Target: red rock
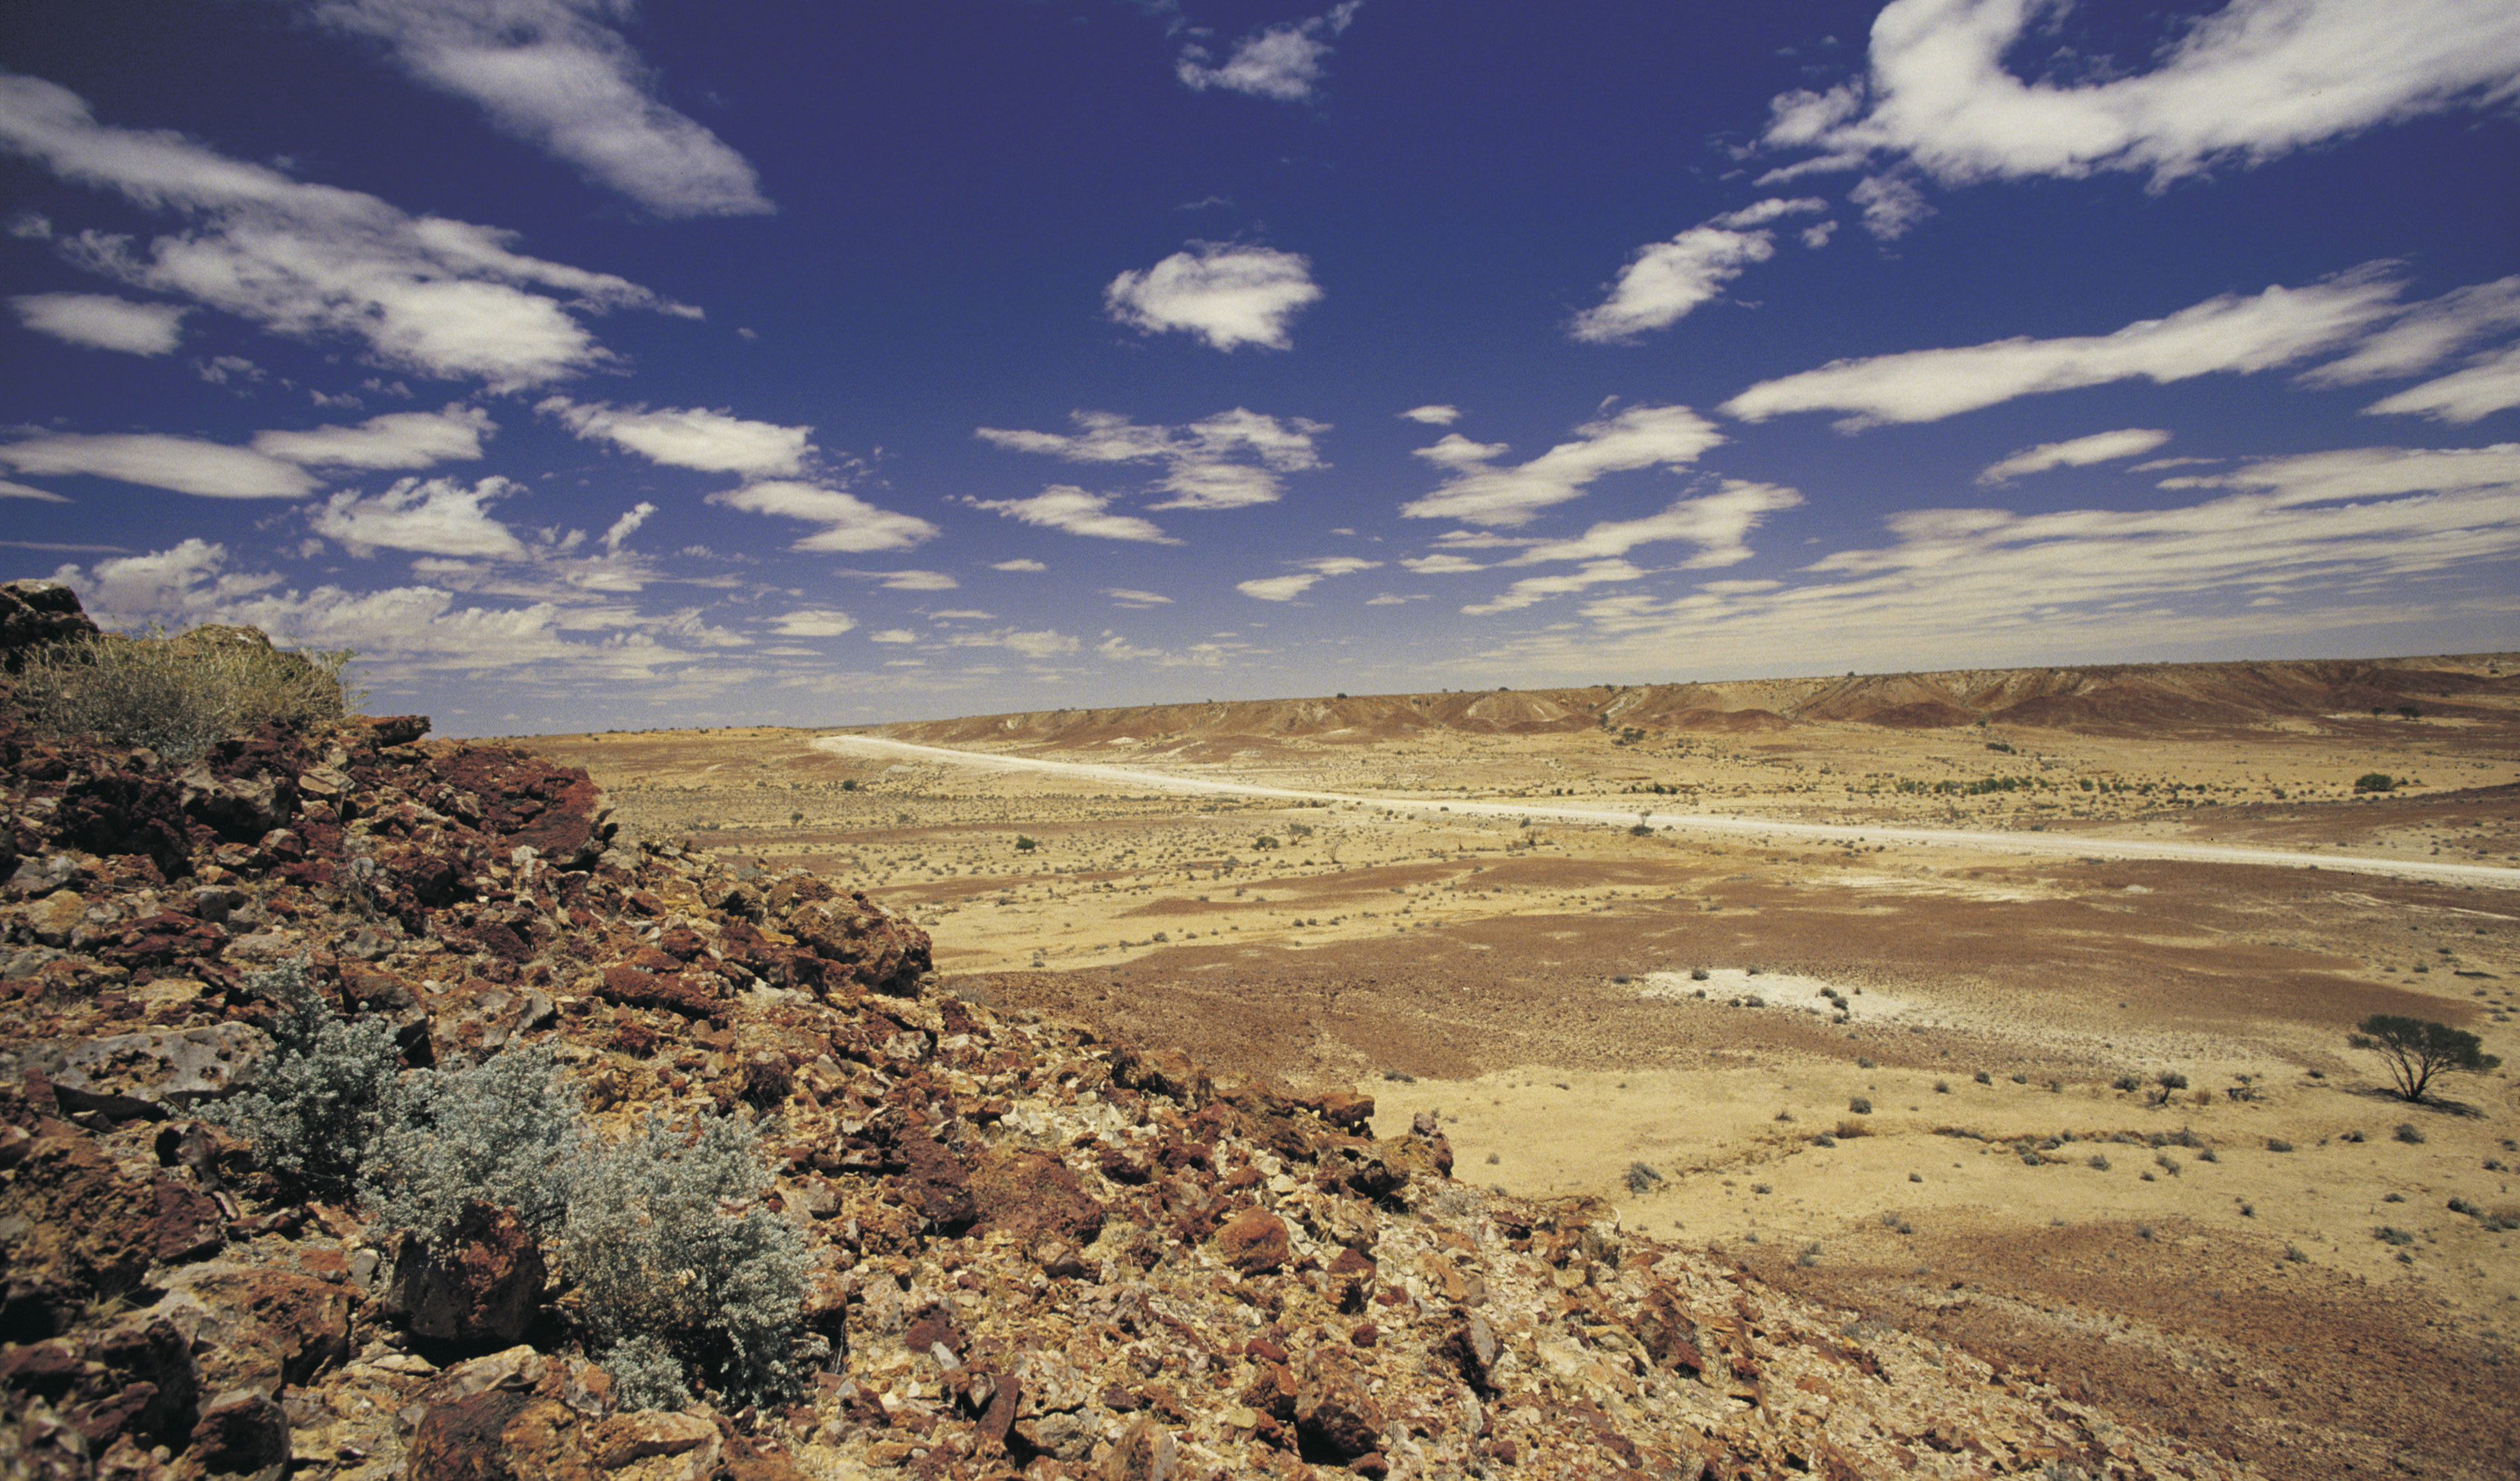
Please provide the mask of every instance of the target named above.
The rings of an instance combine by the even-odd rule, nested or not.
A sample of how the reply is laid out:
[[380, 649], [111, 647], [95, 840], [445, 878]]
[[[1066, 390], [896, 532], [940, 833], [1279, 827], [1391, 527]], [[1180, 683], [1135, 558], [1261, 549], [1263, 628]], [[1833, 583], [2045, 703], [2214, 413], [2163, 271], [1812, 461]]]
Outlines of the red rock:
[[249, 1476], [284, 1465], [290, 1458], [290, 1426], [285, 1413], [275, 1401], [256, 1392], [227, 1395], [202, 1412], [191, 1435], [185, 1465], [186, 1472]]
[[439, 1241], [409, 1241], [397, 1266], [387, 1299], [387, 1309], [403, 1314], [416, 1335], [470, 1345], [511, 1346], [522, 1338], [540, 1302], [547, 1271], [540, 1251], [512, 1210], [467, 1201], [453, 1230]]
[[1034, 1149], [989, 1160], [970, 1182], [980, 1227], [1023, 1235], [1050, 1234], [1081, 1246], [1092, 1243], [1100, 1234], [1105, 1220], [1105, 1208], [1088, 1193], [1072, 1170], [1055, 1153]]
[[708, 1018], [724, 1011], [724, 1004], [717, 995], [698, 985], [693, 978], [680, 974], [660, 976], [628, 965], [605, 968], [597, 995], [627, 1007], [664, 1009], [692, 1018]]
[[1259, 1207], [1247, 1207], [1224, 1224], [1213, 1236], [1213, 1247], [1219, 1259], [1232, 1268], [1249, 1276], [1274, 1274], [1285, 1266], [1292, 1254], [1288, 1229], [1277, 1216]]
[[1378, 1450], [1385, 1416], [1355, 1370], [1326, 1352], [1318, 1351], [1308, 1356], [1298, 1386], [1295, 1422], [1304, 1440], [1343, 1459], [1352, 1459]]
[[951, 1150], [929, 1138], [915, 1133], [902, 1139], [900, 1148], [906, 1169], [895, 1182], [906, 1205], [926, 1220], [939, 1234], [960, 1234], [968, 1230], [980, 1213], [972, 1195], [968, 1171]]

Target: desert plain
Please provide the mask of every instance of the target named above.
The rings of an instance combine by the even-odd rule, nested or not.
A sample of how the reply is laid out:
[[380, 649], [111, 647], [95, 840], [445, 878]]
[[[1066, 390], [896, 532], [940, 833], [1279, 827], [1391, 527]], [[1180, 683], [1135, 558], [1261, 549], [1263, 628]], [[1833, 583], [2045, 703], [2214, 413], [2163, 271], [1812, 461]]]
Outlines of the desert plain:
[[2520, 1453], [2520, 1091], [2509, 1068], [2442, 1077], [2428, 1105], [2394, 1099], [2381, 1058], [2346, 1042], [2366, 1014], [2398, 1013], [2465, 1028], [2510, 1064], [2520, 1051], [2520, 655], [2486, 654], [2345, 664], [2204, 664], [1174, 704], [996, 715], [829, 731], [749, 728], [532, 737], [533, 747], [596, 776], [627, 828], [772, 867], [809, 866], [929, 928], [944, 990], [1193, 1053], [1217, 1077], [1364, 1088], [1392, 1124], [1438, 1115], [1463, 1180], [1525, 1195], [1604, 1198], [1630, 1229], [1718, 1250], [1782, 1287], [2156, 1413], [2163, 1426], [2276, 1474], [2406, 1464], [2456, 1472]]

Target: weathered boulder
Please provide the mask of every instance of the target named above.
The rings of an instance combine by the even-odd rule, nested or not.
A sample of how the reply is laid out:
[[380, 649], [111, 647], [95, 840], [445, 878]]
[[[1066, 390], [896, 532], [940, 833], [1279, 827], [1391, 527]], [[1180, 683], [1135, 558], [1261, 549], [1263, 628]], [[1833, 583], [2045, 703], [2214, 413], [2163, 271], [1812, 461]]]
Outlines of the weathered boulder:
[[539, 1305], [548, 1272], [541, 1252], [513, 1210], [467, 1201], [454, 1228], [439, 1240], [408, 1240], [400, 1256], [386, 1298], [386, 1310], [403, 1317], [415, 1335], [471, 1346], [511, 1346], [521, 1340]]
[[99, 628], [85, 615], [73, 589], [59, 583], [37, 579], [22, 579], [0, 584], [0, 672], [21, 673], [27, 652], [41, 647], [99, 636]]
[[1220, 1227], [1210, 1241], [1217, 1257], [1231, 1268], [1250, 1276], [1273, 1274], [1286, 1266], [1292, 1254], [1289, 1233], [1283, 1221], [1262, 1207], [1247, 1207]]
[[1295, 1408], [1295, 1423], [1304, 1442], [1343, 1461], [1377, 1451], [1386, 1417], [1354, 1368], [1334, 1354], [1317, 1350], [1307, 1356], [1299, 1377]]

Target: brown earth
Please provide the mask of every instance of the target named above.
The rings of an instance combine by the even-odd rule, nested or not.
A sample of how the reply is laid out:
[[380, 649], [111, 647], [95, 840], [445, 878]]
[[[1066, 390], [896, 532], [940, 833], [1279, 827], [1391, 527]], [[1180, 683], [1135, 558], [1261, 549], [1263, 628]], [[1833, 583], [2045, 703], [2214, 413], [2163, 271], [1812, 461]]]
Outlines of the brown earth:
[[[1435, 1116], [1465, 1178], [1522, 1195], [1606, 1198], [1630, 1227], [1719, 1249], [1876, 1327], [1921, 1330], [2009, 1369], [2123, 1402], [2261, 1474], [2493, 1474], [2520, 1464], [2509, 1394], [2520, 1330], [2520, 1262], [2497, 1210], [2520, 1224], [2520, 1097], [2507, 1070], [2445, 1082], [2463, 1108], [2410, 1109], [2380, 1095], [2380, 1064], [2344, 1043], [2362, 1015], [2403, 1011], [2466, 1027], [2520, 1061], [2520, 896], [2507, 887], [2322, 869], [2106, 859], [2109, 839], [2182, 841], [2508, 870], [2520, 856], [2520, 699], [2506, 655], [2345, 664], [2206, 665], [1069, 711], [887, 727], [891, 739], [1404, 801], [1315, 806], [832, 753], [795, 731], [613, 735], [537, 740], [603, 779], [629, 824], [752, 862], [844, 871], [931, 930], [945, 979], [973, 999], [1187, 1049], [1218, 1072], [1372, 1090], [1391, 1114]], [[1433, 812], [1446, 799], [1719, 813], [1828, 825], [1828, 841], [1729, 838]], [[1898, 826], [2059, 832], [2093, 839], [2094, 855], [2036, 860], [1865, 836]], [[2392, 792], [2354, 789], [2372, 771], [2399, 781]]]

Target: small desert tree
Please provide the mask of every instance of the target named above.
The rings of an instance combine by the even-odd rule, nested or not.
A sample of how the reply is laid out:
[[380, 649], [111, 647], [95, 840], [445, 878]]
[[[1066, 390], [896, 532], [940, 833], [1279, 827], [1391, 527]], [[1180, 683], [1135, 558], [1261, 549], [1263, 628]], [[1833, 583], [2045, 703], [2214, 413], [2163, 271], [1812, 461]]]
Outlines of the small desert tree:
[[2421, 1102], [2434, 1076], [2446, 1071], [2482, 1073], [2499, 1066], [2499, 1057], [2484, 1054], [2479, 1036], [2437, 1022], [2403, 1015], [2375, 1014], [2365, 1018], [2349, 1040], [2351, 1047], [2377, 1052], [2387, 1059], [2398, 1094], [2406, 1100]]

